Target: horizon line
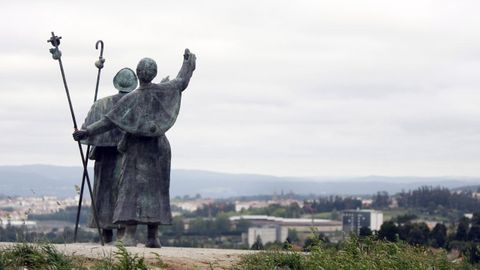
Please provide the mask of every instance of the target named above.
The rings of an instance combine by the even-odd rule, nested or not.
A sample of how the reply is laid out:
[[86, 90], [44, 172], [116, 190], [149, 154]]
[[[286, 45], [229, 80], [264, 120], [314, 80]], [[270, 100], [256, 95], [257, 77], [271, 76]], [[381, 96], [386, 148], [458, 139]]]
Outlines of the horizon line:
[[[245, 172], [232, 172], [203, 169], [179, 168], [172, 168], [172, 171], [196, 171], [201, 172], [223, 174], [238, 175], [242, 175], [261, 176], [265, 177], [286, 178], [295, 178], [301, 180], [308, 180], [312, 181], [317, 180], [328, 180], [323, 178], [331, 178], [337, 180], [348, 180], [362, 178], [376, 178], [380, 177], [389, 178], [420, 178], [425, 180], [435, 178], [442, 178], [445, 180], [456, 180], [473, 181], [478, 180], [480, 176], [454, 175], [433, 175], [427, 176], [405, 175], [390, 175], [374, 174], [342, 176], [338, 175], [310, 176], [295, 176], [289, 175], [283, 176], [272, 174]], [[55, 164], [33, 163], [28, 164], [0, 164], [0, 168], [3, 167], [19, 167], [38, 166], [53, 167], [76, 168], [80, 168], [83, 166], [77, 165], [61, 165]]]

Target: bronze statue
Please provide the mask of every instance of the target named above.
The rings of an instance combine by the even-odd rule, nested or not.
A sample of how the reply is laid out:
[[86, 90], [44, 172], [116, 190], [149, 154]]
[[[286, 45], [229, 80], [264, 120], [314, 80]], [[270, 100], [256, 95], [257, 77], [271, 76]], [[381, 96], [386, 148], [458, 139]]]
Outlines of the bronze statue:
[[[118, 191], [118, 187], [121, 165], [121, 155], [117, 147], [124, 133], [119, 128], [115, 128], [104, 133], [89, 137], [81, 142], [85, 144], [93, 146], [89, 154], [90, 160], [95, 160], [94, 171], [94, 185], [93, 192], [98, 218], [99, 225], [102, 230], [103, 238], [106, 243], [112, 242], [113, 236], [113, 229], [118, 229], [117, 237], [122, 237], [125, 228], [113, 223], [113, 214], [117, 199]], [[123, 96], [135, 89], [138, 85], [138, 81], [134, 71], [128, 68], [122, 68], [115, 76], [113, 80], [114, 87], [119, 91], [117, 94], [105, 97], [96, 101], [92, 106], [81, 128], [84, 129], [89, 125], [103, 118]], [[94, 228], [97, 227], [91, 220], [90, 227]]]
[[127, 226], [123, 243], [128, 246], [136, 245], [135, 233], [137, 224], [148, 224], [148, 234], [146, 247], [161, 247], [157, 235], [159, 225], [171, 224], [172, 219], [169, 200], [170, 166], [171, 155], [170, 146], [165, 134], [174, 124], [179, 112], [182, 93], [187, 87], [196, 65], [196, 56], [186, 48], [182, 67], [175, 79], [157, 84], [151, 83], [157, 73], [157, 65], [153, 59], [145, 58], [139, 62], [136, 71], [140, 84], [139, 88], [123, 97], [105, 117], [81, 130], [74, 132], [73, 136], [75, 140], [80, 140], [106, 132], [114, 128], [119, 128], [125, 133], [118, 147], [119, 151], [123, 153], [117, 200], [113, 216], [113, 223]]

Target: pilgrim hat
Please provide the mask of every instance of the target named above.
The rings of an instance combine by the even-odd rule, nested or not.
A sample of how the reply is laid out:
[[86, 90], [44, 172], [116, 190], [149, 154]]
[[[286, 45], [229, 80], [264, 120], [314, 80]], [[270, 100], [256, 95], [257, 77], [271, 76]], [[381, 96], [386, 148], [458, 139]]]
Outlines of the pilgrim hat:
[[132, 69], [128, 68], [124, 68], [119, 71], [118, 71], [113, 80], [114, 87], [121, 92], [125, 92], [126, 93], [130, 92], [136, 88], [138, 84], [138, 80], [136, 75], [134, 71]]

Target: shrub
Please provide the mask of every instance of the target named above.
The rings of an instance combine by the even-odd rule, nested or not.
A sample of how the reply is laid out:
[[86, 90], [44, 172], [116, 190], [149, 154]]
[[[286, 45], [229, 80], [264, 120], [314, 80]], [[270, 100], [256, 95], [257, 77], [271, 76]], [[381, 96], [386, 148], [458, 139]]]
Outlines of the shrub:
[[36, 245], [23, 243], [21, 244], [17, 244], [9, 248], [6, 248], [0, 251], [0, 269], [39, 269], [70, 269], [74, 268], [74, 263], [72, 259], [60, 253], [50, 244]]
[[308, 253], [272, 251], [266, 251], [243, 256], [239, 263], [233, 267], [239, 270], [247, 270], [255, 269], [259, 270], [268, 269], [284, 269], [299, 270], [322, 269], [326, 270], [349, 269], [441, 269], [447, 270], [454, 269], [474, 269], [473, 266], [465, 262], [452, 262], [448, 261], [445, 250], [433, 250], [422, 247], [414, 247], [402, 242], [392, 242], [377, 240], [371, 237], [367, 237], [363, 239], [353, 237], [336, 247], [316, 246]]
[[[117, 250], [112, 254], [106, 255], [102, 258], [93, 261], [77, 257], [67, 256], [58, 251], [52, 244], [31, 244], [21, 243], [0, 249], [0, 270], [20, 269], [51, 270], [69, 270], [73, 269], [78, 270], [145, 270], [149, 269], [143, 257], [129, 253], [125, 247], [121, 245], [117, 245]], [[156, 269], [162, 269], [168, 266], [160, 259], [159, 254], [154, 254], [157, 256]], [[87, 261], [89, 266], [84, 265]]]

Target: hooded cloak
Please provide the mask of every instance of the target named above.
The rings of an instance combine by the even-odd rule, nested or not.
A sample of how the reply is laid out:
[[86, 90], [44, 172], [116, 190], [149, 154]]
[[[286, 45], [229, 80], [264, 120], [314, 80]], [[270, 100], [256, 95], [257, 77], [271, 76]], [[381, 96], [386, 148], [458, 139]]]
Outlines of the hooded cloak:
[[157, 137], [164, 135], [166, 131], [172, 127], [176, 120], [179, 113], [181, 98], [181, 92], [175, 84], [168, 82], [159, 84], [151, 84], [141, 87], [134, 91], [124, 96], [106, 116], [117, 127], [130, 134], [138, 136]]

